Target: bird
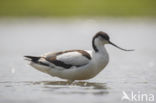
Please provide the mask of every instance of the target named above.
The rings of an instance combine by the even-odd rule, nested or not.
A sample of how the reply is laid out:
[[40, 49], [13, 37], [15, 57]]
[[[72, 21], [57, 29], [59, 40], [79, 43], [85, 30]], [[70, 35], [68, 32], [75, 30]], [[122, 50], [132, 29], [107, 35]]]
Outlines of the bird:
[[118, 48], [119, 49], [126, 51], [133, 51], [133, 49], [129, 50], [128, 49], [124, 49], [118, 46], [112, 42], [111, 43], [110, 38], [108, 34], [102, 31], [99, 31], [93, 36], [92, 41], [92, 50], [67, 50], [56, 52], [49, 53], [42, 56], [24, 56], [26, 60], [28, 60], [30, 61], [30, 65], [36, 69], [42, 72], [50, 75], [54, 77], [58, 77], [62, 79], [64, 79], [72, 83], [73, 81], [78, 80], [86, 80], [90, 79], [94, 77], [102, 71], [107, 65], [109, 61], [109, 56], [107, 51], [105, 47], [105, 45], [110, 44]]

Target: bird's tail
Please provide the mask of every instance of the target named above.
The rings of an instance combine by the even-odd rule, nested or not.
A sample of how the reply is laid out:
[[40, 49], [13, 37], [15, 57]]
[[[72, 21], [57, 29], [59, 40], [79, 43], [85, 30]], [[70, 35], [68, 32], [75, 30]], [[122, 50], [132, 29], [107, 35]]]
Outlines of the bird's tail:
[[38, 62], [38, 61], [41, 57], [29, 56], [23, 56], [27, 58], [25, 59], [33, 62]]

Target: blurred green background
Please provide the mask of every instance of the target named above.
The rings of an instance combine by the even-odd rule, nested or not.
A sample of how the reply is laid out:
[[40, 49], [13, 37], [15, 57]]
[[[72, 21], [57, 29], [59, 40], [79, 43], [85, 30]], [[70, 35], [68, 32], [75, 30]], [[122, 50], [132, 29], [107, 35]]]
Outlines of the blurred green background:
[[59, 17], [72, 16], [144, 16], [155, 17], [156, 15], [156, 0], [0, 0], [0, 16], [45, 16], [56, 17], [61, 16]]

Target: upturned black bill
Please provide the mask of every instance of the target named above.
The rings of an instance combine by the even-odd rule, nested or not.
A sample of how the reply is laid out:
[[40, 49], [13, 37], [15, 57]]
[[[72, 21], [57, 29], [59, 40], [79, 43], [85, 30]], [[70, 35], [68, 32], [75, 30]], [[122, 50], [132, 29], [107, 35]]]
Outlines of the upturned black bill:
[[109, 43], [110, 44], [121, 50], [126, 51], [135, 51], [133, 49], [127, 50], [128, 49], [124, 49], [118, 46], [110, 41], [108, 41]]

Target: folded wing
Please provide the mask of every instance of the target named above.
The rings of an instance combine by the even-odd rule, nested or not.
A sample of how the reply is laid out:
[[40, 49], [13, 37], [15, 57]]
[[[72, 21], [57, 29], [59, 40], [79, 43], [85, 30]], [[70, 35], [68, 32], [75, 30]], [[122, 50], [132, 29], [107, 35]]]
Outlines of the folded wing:
[[85, 51], [81, 50], [70, 50], [72, 51], [68, 51], [53, 53], [51, 53], [45, 56], [45, 59], [49, 62], [55, 65], [56, 66], [62, 67], [68, 69], [74, 66], [78, 67], [88, 64], [91, 59], [91, 57], [89, 53]]

